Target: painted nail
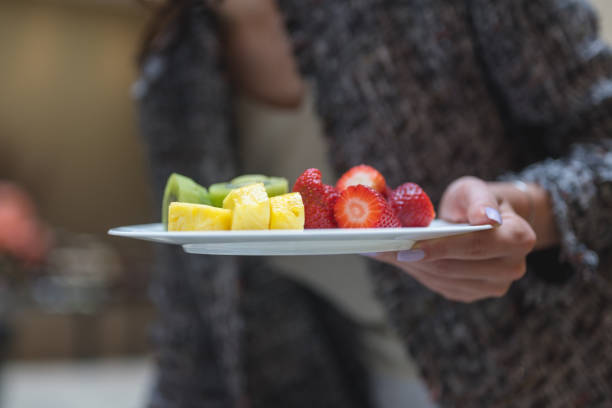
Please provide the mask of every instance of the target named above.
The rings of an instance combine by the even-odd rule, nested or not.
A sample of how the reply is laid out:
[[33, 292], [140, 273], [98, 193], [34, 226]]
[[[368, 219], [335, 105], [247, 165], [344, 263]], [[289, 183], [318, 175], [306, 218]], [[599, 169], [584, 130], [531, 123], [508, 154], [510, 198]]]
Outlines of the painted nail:
[[379, 254], [377, 253], [360, 253], [361, 256], [370, 257], [375, 257]]
[[411, 249], [413, 250], [402, 251], [398, 252], [397, 257], [397, 261], [402, 262], [416, 262], [421, 260], [425, 257], [425, 253], [423, 250], [419, 249]]
[[502, 219], [500, 214], [498, 210], [495, 209], [490, 207], [486, 207], [485, 209], [485, 213], [488, 218], [493, 221], [500, 225], [502, 224]]

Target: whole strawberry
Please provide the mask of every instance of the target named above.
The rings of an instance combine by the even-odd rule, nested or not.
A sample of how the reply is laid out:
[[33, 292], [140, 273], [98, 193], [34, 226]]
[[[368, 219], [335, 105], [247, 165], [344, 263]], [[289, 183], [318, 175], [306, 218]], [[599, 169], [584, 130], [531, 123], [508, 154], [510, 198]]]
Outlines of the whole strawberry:
[[382, 195], [376, 191], [363, 185], [348, 186], [341, 194], [334, 207], [334, 214], [339, 227], [344, 228], [388, 228], [401, 227], [401, 223], [394, 214], [388, 203]]
[[370, 166], [362, 164], [351, 168], [347, 172], [342, 175], [336, 184], [336, 188], [340, 193], [349, 186], [358, 185], [360, 184], [371, 188], [384, 195], [385, 195], [387, 188], [386, 182], [384, 176], [377, 170]]
[[333, 210], [335, 204], [339, 198], [340, 194], [335, 187], [325, 184], [323, 184], [324, 190], [324, 194], [326, 197], [327, 202], [327, 206]]
[[435, 213], [433, 205], [430, 199], [420, 186], [414, 183], [404, 183], [394, 190], [389, 197], [389, 202], [396, 215], [404, 227], [427, 227], [435, 217]]
[[305, 216], [305, 224], [304, 228], [308, 229], [327, 228], [337, 228], [337, 224], [334, 217], [333, 211], [334, 205], [339, 196], [334, 187], [322, 183], [321, 178], [321, 172], [317, 169], [311, 168], [304, 171], [296, 181], [293, 188], [293, 192], [297, 192], [301, 195], [304, 206]]

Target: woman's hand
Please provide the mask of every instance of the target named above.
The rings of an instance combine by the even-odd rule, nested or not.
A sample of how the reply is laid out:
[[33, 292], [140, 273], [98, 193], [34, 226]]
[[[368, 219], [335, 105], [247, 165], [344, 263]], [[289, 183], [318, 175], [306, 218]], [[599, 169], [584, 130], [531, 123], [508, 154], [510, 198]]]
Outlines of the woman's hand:
[[[495, 229], [462, 235], [418, 242], [414, 248], [408, 251], [377, 254], [374, 258], [396, 266], [408, 273], [425, 286], [451, 300], [469, 302], [492, 297], [501, 297], [506, 293], [513, 282], [521, 278], [526, 270], [525, 257], [536, 245], [536, 234], [527, 221], [517, 213], [509, 201], [496, 195], [510, 186], [493, 185], [472, 177], [465, 177], [457, 180], [448, 187], [441, 201], [439, 211], [440, 218], [453, 222], [467, 222], [474, 225], [489, 224], [494, 225]], [[516, 200], [522, 197], [508, 189], [509, 195]]]

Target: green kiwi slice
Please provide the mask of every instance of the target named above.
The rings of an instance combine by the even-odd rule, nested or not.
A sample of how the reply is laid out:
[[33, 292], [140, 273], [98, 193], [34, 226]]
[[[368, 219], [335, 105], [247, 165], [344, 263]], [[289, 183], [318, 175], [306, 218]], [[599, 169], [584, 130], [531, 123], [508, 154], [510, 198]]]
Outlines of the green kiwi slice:
[[287, 179], [280, 177], [270, 177], [263, 182], [269, 197], [277, 196], [288, 193], [289, 188]]
[[264, 175], [258, 174], [245, 174], [247, 175], [242, 175], [235, 178], [228, 182], [234, 185], [244, 186], [245, 185], [260, 182], [264, 182], [269, 179], [269, 177]]
[[231, 190], [255, 183], [263, 183], [269, 197], [285, 194], [288, 192], [288, 183], [287, 179], [280, 177], [269, 177], [262, 175], [252, 174], [237, 177], [228, 182], [212, 184], [209, 188], [209, 192], [212, 205], [218, 207], [222, 207], [224, 199]]
[[211, 202], [209, 194], [206, 188], [198, 184], [188, 177], [173, 172], [169, 177], [164, 191], [162, 207], [162, 222], [167, 229], [168, 217], [168, 208], [171, 202], [179, 202], [210, 205]]

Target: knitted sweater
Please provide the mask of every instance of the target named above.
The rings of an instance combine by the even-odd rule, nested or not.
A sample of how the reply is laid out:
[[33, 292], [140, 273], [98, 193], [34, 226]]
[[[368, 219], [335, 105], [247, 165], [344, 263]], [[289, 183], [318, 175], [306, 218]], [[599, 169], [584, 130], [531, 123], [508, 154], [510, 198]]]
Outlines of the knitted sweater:
[[[407, 179], [419, 183], [438, 201], [446, 185], [457, 177], [470, 174], [488, 180], [517, 177], [538, 183], [550, 193], [561, 241], [560, 248], [531, 254], [527, 274], [502, 298], [464, 304], [445, 300], [394, 268], [372, 263], [372, 279], [394, 326], [420, 368], [434, 398], [442, 407], [475, 407], [612, 406], [612, 291], [610, 261], [612, 234], [612, 51], [598, 38], [596, 14], [586, 2], [577, 0], [336, 0], [279, 0], [300, 70], [316, 86], [317, 104], [331, 148], [331, 156], [339, 173], [360, 162], [376, 166], [393, 186]], [[160, 308], [160, 323], [156, 331], [160, 368], [151, 407], [231, 407], [242, 401], [253, 407], [369, 407], [364, 371], [355, 357], [351, 322], [308, 290], [277, 275], [262, 259], [188, 256], [173, 248], [162, 247], [151, 294]], [[141, 105], [141, 128], [149, 146], [154, 184], [159, 198], [167, 175], [173, 170], [193, 177], [205, 184], [230, 178], [240, 172], [232, 115], [232, 88], [225, 74], [214, 15], [196, 0], [142, 66], [142, 75], [136, 89]]]

